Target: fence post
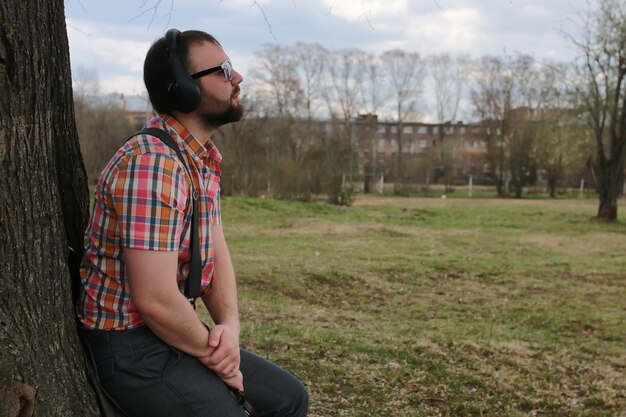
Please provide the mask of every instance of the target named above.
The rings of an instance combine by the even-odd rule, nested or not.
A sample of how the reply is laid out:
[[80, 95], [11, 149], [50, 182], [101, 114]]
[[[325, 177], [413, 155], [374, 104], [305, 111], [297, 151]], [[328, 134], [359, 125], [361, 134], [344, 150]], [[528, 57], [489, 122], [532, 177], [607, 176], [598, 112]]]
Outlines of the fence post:
[[582, 198], [584, 197], [584, 178], [581, 178], [580, 190], [579, 197]]

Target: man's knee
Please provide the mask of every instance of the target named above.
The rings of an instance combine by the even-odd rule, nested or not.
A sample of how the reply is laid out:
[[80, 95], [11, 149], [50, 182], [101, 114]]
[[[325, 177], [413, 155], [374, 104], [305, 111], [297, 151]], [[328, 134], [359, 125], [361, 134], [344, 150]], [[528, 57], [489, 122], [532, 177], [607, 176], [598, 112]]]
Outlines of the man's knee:
[[304, 417], [307, 415], [309, 402], [309, 393], [301, 382], [294, 378], [295, 381], [285, 398], [287, 403], [285, 409], [288, 410], [284, 415], [286, 417]]

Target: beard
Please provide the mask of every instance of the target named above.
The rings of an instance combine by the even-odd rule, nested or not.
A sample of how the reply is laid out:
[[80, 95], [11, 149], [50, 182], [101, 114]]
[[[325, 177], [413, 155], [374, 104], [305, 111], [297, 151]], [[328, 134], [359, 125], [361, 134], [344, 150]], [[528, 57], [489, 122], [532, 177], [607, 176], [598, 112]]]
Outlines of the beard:
[[229, 100], [221, 100], [209, 94], [204, 94], [199, 115], [201, 121], [205, 128], [209, 129], [209, 130], [217, 128], [223, 125], [241, 120], [244, 114], [244, 105], [234, 103], [234, 98], [240, 91], [238, 86]]

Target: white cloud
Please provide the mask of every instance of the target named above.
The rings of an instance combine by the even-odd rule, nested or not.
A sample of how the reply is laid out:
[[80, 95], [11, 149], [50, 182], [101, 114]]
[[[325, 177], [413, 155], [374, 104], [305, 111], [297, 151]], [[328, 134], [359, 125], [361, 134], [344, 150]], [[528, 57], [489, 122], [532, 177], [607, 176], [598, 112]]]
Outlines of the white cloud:
[[550, 16], [549, 15], [549, 13], [544, 7], [535, 5], [527, 5], [523, 7], [523, 12], [527, 15], [533, 17], [538, 17], [542, 18]]
[[[117, 39], [109, 35], [113, 33], [121, 36], [119, 27], [105, 25], [87, 21], [71, 20], [67, 19], [68, 36], [72, 57], [72, 63], [87, 67], [106, 68], [110, 65], [118, 67], [122, 71], [141, 74], [145, 55], [150, 45], [148, 41], [143, 42], [139, 40]], [[128, 38], [137, 38], [133, 36]]]
[[421, 53], [436, 53], [441, 52], [458, 53], [471, 51], [482, 40], [480, 34], [481, 16], [478, 11], [471, 9], [445, 9], [435, 14], [417, 15], [407, 18], [406, 38], [407, 42], [404, 48], [416, 50]]
[[353, 20], [365, 17], [378, 19], [389, 16], [401, 16], [407, 12], [408, 8], [407, 0], [323, 0], [330, 13], [348, 20]]

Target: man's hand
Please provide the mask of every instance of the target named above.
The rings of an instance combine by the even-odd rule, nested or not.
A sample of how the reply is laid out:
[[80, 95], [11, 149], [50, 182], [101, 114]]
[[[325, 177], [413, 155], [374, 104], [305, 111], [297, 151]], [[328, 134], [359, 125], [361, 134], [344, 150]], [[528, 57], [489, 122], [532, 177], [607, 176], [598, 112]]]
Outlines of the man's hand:
[[217, 374], [227, 385], [237, 389], [243, 390], [243, 378], [239, 368], [240, 364], [240, 353], [238, 339], [238, 335], [227, 326], [223, 325], [216, 325], [209, 333], [208, 343], [209, 347], [214, 349], [212, 353], [208, 356], [199, 358], [200, 362]]

